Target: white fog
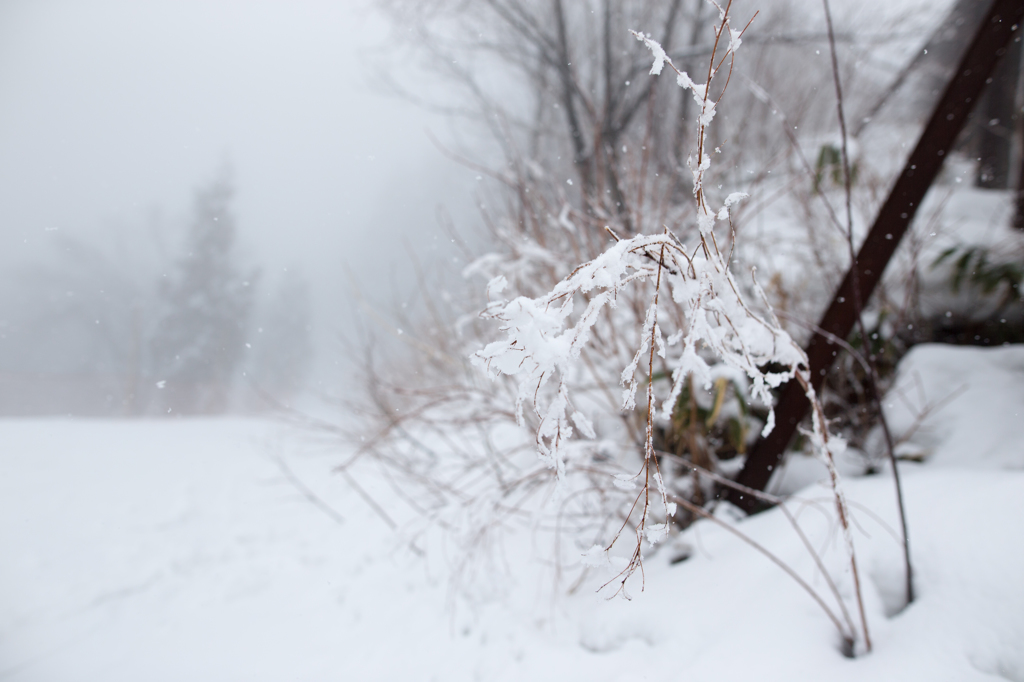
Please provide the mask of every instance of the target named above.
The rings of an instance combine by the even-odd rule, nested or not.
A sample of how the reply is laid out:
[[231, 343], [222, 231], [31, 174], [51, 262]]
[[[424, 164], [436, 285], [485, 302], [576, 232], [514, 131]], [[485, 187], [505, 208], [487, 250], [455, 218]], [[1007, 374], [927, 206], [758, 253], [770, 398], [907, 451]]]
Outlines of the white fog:
[[[65, 267], [58, 259], [69, 238], [110, 254], [124, 271], [148, 277], [154, 268], [170, 269], [189, 222], [196, 190], [226, 176], [236, 192], [231, 208], [237, 220], [236, 255], [240, 264], [261, 269], [260, 294], [271, 297], [284, 269], [297, 270], [308, 283], [314, 303], [315, 348], [324, 373], [346, 353], [335, 341], [352, 323], [352, 281], [358, 281], [363, 294], [386, 309], [412, 295], [409, 253], [429, 263], [438, 255], [437, 205], [464, 212], [468, 174], [443, 156], [427, 134], [445, 138], [448, 124], [395, 94], [380, 77], [392, 28], [367, 3], [129, 2], [10, 2], [0, 3], [0, 225], [0, 266], [4, 275], [3, 316], [18, 325], [39, 301], [29, 272], [42, 264]], [[330, 375], [334, 390], [344, 375]], [[77, 340], [62, 339], [75, 353]]]

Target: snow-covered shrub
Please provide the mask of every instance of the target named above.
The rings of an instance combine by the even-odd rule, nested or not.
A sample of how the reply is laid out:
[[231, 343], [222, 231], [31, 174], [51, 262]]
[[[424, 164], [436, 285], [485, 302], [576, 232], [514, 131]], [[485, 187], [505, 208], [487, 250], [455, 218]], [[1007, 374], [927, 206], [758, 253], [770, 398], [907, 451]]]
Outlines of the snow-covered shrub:
[[[693, 177], [698, 239], [688, 246], [666, 226], [662, 233], [621, 239], [596, 258], [579, 266], [544, 296], [491, 302], [483, 316], [498, 320], [507, 338], [487, 345], [474, 356], [478, 363], [497, 374], [518, 376], [516, 419], [522, 424], [525, 404], [531, 408], [536, 419], [536, 446], [542, 460], [564, 480], [574, 425], [587, 439], [596, 437], [590, 418], [572, 405], [572, 368], [593, 337], [612, 331], [599, 325], [606, 307], [616, 307], [620, 292], [629, 288], [646, 289], [647, 302], [636, 352], [620, 373], [622, 411], [635, 410], [638, 386], [646, 386], [645, 432], [640, 471], [632, 476], [619, 475], [615, 481], [641, 487], [622, 526], [634, 525], [636, 541], [630, 561], [620, 574], [622, 586], [642, 566], [644, 542], [655, 544], [666, 535], [677, 505], [669, 499], [654, 444], [656, 398], [654, 386], [655, 358], [672, 373], [671, 390], [662, 407], [662, 418], [670, 421], [685, 383], [693, 378], [708, 391], [713, 384], [707, 356], [745, 375], [750, 382], [750, 397], [766, 404], [773, 402], [769, 389], [795, 378], [804, 388], [813, 408], [811, 441], [831, 472], [837, 508], [845, 530], [848, 551], [854, 559], [845, 503], [833, 459], [846, 446], [831, 437], [808, 376], [808, 357], [774, 317], [756, 314], [748, 305], [730, 269], [731, 252], [723, 252], [714, 233], [717, 221], [729, 222], [731, 207], [747, 195], [731, 194], [720, 208], [710, 206], [702, 189], [712, 161], [704, 146], [706, 129], [712, 122], [724, 90], [715, 99], [710, 95], [714, 77], [741, 44], [743, 30], [732, 28], [727, 9], [721, 10], [715, 45], [724, 37], [729, 41], [719, 63], [713, 50], [706, 84], [696, 84], [687, 73], [676, 68], [659, 43], [639, 33], [633, 33], [655, 55], [651, 75], [659, 75], [667, 63], [676, 73], [678, 85], [691, 91], [697, 104], [698, 154], [687, 162]], [[663, 285], [677, 315], [659, 317]], [[500, 274], [488, 284], [489, 295], [501, 294], [509, 282]], [[659, 498], [665, 514], [652, 523], [652, 492]], [[762, 435], [774, 429], [774, 413], [770, 410]], [[604, 551], [611, 550], [620, 536], [617, 532]], [[577, 298], [584, 310], [573, 315]], [[696, 506], [680, 498], [694, 512]]]
[[[568, 168], [510, 152], [508, 166], [494, 175], [506, 190], [483, 211], [493, 233], [495, 250], [474, 260], [463, 274], [487, 280], [483, 320], [463, 316], [449, 326], [441, 295], [427, 298], [433, 323], [409, 341], [418, 359], [386, 375], [372, 374], [368, 380], [381, 427], [346, 468], [369, 454], [392, 473], [394, 483], [427, 523], [441, 522], [464, 553], [488, 546], [481, 540], [498, 526], [520, 523], [555, 529], [554, 559], [559, 566], [581, 567], [578, 556], [589, 547], [582, 568], [605, 557], [620, 569], [616, 582], [621, 591], [659, 541], [698, 517], [711, 517], [715, 484], [727, 485], [736, 467], [720, 460], [711, 436], [720, 423], [733, 424], [732, 456], [743, 452], [748, 441], [772, 428], [771, 389], [792, 378], [802, 383], [816, 407], [807, 436], [832, 473], [837, 511], [853, 562], [847, 512], [832, 459], [843, 449], [842, 439], [831, 438], [822, 411], [807, 380], [805, 353], [773, 312], [752, 271], [737, 275], [731, 267], [738, 242], [733, 217], [746, 195], [710, 184], [712, 158], [720, 154], [708, 135], [743, 38], [743, 27], [732, 27], [727, 9], [719, 8], [703, 85], [678, 68], [660, 44], [646, 35], [632, 34], [655, 54], [654, 76], [670, 66], [690, 103], [693, 146], [686, 179], [647, 171], [653, 161], [648, 146], [658, 102], [649, 96], [647, 124], [622, 132], [616, 141], [632, 164], [599, 160], [601, 147]], [[848, 618], [839, 628], [850, 643], [855, 630]]]

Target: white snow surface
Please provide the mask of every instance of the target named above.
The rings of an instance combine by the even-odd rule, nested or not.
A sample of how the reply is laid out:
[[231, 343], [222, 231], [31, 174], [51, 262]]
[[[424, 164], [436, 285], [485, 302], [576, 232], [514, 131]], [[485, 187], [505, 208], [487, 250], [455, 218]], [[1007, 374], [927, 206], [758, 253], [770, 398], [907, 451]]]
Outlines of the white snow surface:
[[890, 391], [884, 406], [894, 433], [903, 441], [897, 449], [903, 449], [907, 454], [925, 458], [933, 465], [1003, 468], [1024, 471], [1024, 346], [1017, 345], [991, 348], [973, 348], [931, 344], [916, 346], [902, 359], [894, 388]]
[[[502, 538], [504, 570], [494, 569], [494, 590], [470, 599], [453, 590], [464, 556], [403, 528], [393, 533], [333, 468], [344, 456], [342, 449], [268, 421], [231, 419], [147, 421], [0, 420], [0, 680], [51, 682], [142, 680], [873, 680], [1024, 680], [1024, 441], [1020, 418], [1024, 348], [968, 349], [927, 346], [912, 350], [900, 368], [901, 378], [920, 375], [921, 393], [932, 401], [970, 383], [909, 439], [926, 452], [921, 463], [902, 462], [918, 599], [901, 611], [903, 576], [892, 480], [885, 474], [846, 479], [874, 651], [852, 660], [840, 655], [836, 630], [820, 608], [779, 568], [720, 527], [702, 522], [647, 554], [645, 589], [631, 588], [632, 602], [595, 593], [604, 579], [594, 568], [574, 594], [566, 591], [592, 543], [579, 546], [580, 565], [566, 567], [560, 589], [552, 590], [553, 572], [541, 565], [537, 530]], [[855, 619], [850, 582], [825, 487], [813, 483], [788, 504], [823, 557]], [[828, 600], [823, 579], [778, 510], [738, 522], [739, 528], [787, 562]], [[339, 522], [306, 499], [276, 463], [276, 457], [345, 521]], [[367, 468], [357, 478], [376, 499], [387, 500], [386, 486]], [[893, 422], [904, 429], [908, 416], [890, 394], [886, 404]], [[669, 559], [687, 551], [693, 556], [673, 566]], [[399, 521], [413, 518], [390, 507]]]

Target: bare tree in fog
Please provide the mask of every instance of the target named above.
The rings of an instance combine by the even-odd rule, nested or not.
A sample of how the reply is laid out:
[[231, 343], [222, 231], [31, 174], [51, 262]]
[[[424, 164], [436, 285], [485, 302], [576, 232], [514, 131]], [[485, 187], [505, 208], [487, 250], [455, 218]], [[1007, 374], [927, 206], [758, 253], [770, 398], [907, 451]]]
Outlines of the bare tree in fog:
[[[514, 174], [543, 172], [559, 178], [568, 202], [603, 225], [612, 219], [619, 233], [633, 234], [649, 219], [656, 223], [678, 210], [689, 211], [690, 174], [685, 163], [696, 147], [695, 132], [689, 124], [693, 100], [669, 82], [645, 78], [651, 64], [639, 57], [626, 27], [645, 27], [677, 63], [696, 77], [702, 74], [713, 45], [712, 24], [718, 13], [706, 0], [593, 0], [574, 2], [559, 0], [484, 0], [480, 2], [380, 0], [399, 28], [396, 38], [413, 48], [393, 68], [391, 84], [412, 99], [481, 126], [458, 128], [463, 137], [468, 129], [483, 132], [484, 144], [497, 144], [508, 171]], [[796, 8], [782, 2], [769, 7], [738, 0], [733, 9], [747, 14], [762, 10], [743, 42], [758, 55], [737, 68], [732, 111], [724, 112], [709, 145], [732, 180], [748, 184], [761, 178], [747, 171], [788, 158], [790, 142], [780, 133], [775, 108], [762, 101], [765, 90], [783, 105], [790, 122], [803, 130], [822, 130], [831, 125], [830, 110], [817, 93], [829, 83], [824, 61], [807, 61], [807, 46], [825, 45], [825, 33]], [[839, 39], [860, 61], [860, 71], [847, 74], [852, 98], [878, 88], [878, 64], [871, 59], [871, 42], [843, 34]], [[425, 88], [418, 71], [409, 76], [413, 62], [447, 87]], [[476, 161], [487, 157], [470, 140], [467, 155]]]
[[[236, 247], [237, 225], [230, 209], [234, 191], [229, 181], [222, 177], [197, 191], [192, 216], [182, 239], [168, 239], [159, 223], [110, 226], [91, 237], [52, 235], [52, 250], [37, 261], [3, 273], [0, 282], [0, 415], [59, 414], [117, 416], [220, 413], [229, 410], [261, 410], [286, 402], [302, 389], [312, 357], [310, 292], [297, 268], [285, 269], [271, 297], [260, 303], [257, 294], [258, 269], [239, 266]], [[168, 255], [165, 240], [181, 245], [176, 257]]]
[[243, 271], [235, 262], [236, 221], [229, 209], [234, 190], [226, 178], [220, 178], [197, 192], [193, 217], [183, 253], [174, 270], [160, 288], [163, 310], [151, 346], [154, 377], [158, 379], [161, 390], [158, 394], [161, 410], [182, 413], [220, 413], [228, 408], [235, 380], [246, 350], [245, 335], [253, 300], [257, 271]]
[[140, 393], [146, 360], [146, 342], [152, 326], [155, 301], [154, 272], [159, 263], [158, 243], [151, 231], [137, 229], [117, 232], [109, 243], [58, 234], [52, 238], [53, 251], [38, 263], [26, 264], [5, 275], [0, 310], [0, 414], [137, 414], [146, 407]]

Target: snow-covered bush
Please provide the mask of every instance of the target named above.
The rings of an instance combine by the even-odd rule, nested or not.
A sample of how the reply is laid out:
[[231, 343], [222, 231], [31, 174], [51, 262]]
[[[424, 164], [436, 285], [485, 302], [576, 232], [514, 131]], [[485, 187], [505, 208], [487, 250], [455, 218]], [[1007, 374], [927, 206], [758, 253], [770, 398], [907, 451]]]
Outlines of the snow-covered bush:
[[[716, 485], [729, 485], [740, 457], [723, 462], [719, 454], [739, 455], [753, 438], [772, 429], [771, 389], [792, 378], [803, 384], [815, 407], [807, 438], [832, 473], [837, 515], [844, 530], [857, 595], [859, 587], [846, 508], [833, 461], [844, 441], [830, 436], [823, 412], [807, 380], [805, 353], [777, 317], [750, 269], [738, 275], [731, 268], [739, 240], [733, 218], [746, 196], [711, 183], [712, 159], [722, 154], [709, 135], [745, 29], [731, 25], [728, 8], [719, 11], [701, 85], [678, 67], [660, 43], [643, 34], [632, 34], [655, 55], [653, 76], [670, 67], [690, 103], [693, 148], [684, 182], [677, 173], [655, 173], [650, 141], [659, 101], [649, 95], [647, 123], [621, 133], [616, 141], [633, 164], [600, 160], [600, 146], [568, 168], [510, 152], [508, 166], [493, 175], [507, 190], [486, 203], [485, 216], [493, 231], [495, 250], [474, 260], [463, 274], [488, 281], [482, 321], [465, 315], [449, 326], [441, 296], [427, 297], [432, 322], [410, 339], [418, 358], [397, 370], [367, 378], [380, 429], [344, 468], [354, 467], [367, 453], [389, 470], [400, 493], [418, 509], [427, 524], [440, 521], [465, 554], [487, 545], [481, 539], [500, 526], [521, 522], [555, 529], [555, 564], [580, 570], [607, 559], [619, 575], [611, 580], [622, 592], [660, 540], [700, 517], [712, 517]], [[857, 632], [848, 617], [834, 620], [850, 646]], [[731, 424], [733, 448], [721, 448], [722, 424]]]

